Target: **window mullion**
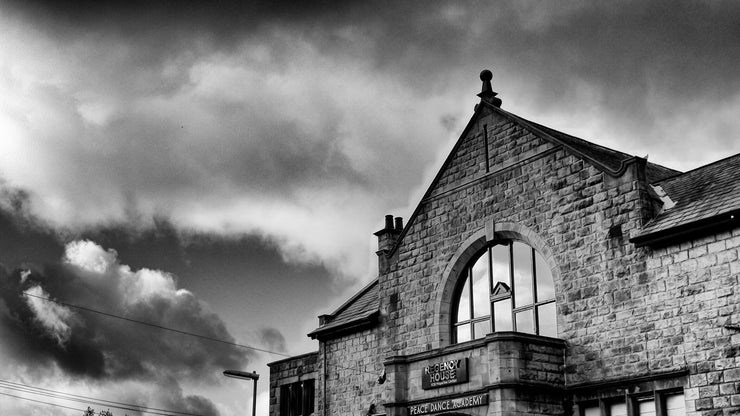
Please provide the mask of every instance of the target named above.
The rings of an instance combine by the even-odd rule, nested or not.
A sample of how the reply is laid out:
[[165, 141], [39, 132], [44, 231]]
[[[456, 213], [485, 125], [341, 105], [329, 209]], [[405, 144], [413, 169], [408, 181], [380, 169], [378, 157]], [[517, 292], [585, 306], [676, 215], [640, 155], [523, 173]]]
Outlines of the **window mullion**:
[[488, 257], [488, 272], [489, 288], [488, 301], [490, 314], [489, 318], [490, 320], [490, 324], [491, 332], [496, 332], [494, 313], [494, 306], [491, 298], [493, 291], [493, 255], [491, 245], [486, 250]]
[[511, 294], [511, 301], [512, 305], [511, 312], [512, 327], [514, 331], [517, 331], [516, 318], [514, 311], [518, 305], [516, 305], [516, 289], [514, 283], [514, 268], [513, 247], [513, 243], [508, 243], [509, 269], [509, 282]]
[[470, 301], [469, 304], [470, 328], [470, 332], [471, 340], [475, 339], [475, 333], [474, 329], [473, 320], [475, 318], [474, 313], [474, 307], [473, 303], [474, 303], [473, 291], [472, 266], [468, 267], [468, 275], [469, 297]]

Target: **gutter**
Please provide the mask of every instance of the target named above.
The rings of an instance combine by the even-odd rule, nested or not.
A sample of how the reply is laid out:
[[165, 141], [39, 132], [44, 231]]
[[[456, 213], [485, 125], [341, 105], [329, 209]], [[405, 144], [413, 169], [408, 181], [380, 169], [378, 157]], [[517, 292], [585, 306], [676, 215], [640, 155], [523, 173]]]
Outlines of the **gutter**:
[[678, 242], [684, 241], [692, 237], [709, 234], [716, 232], [726, 231], [740, 226], [740, 210], [734, 210], [722, 214], [702, 219], [689, 223], [658, 231], [641, 234], [634, 237], [628, 240], [637, 247], [641, 247], [651, 245], [669, 245]]

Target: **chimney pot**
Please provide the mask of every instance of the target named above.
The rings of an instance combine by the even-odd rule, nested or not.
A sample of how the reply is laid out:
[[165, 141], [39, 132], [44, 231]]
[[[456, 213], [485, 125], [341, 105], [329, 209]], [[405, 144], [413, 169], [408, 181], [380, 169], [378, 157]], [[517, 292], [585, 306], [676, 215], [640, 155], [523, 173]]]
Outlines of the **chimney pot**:
[[395, 220], [395, 230], [398, 231], [402, 231], [403, 229], [403, 218], [401, 217], [396, 217]]
[[384, 229], [393, 229], [393, 215], [386, 215], [385, 218], [385, 225]]

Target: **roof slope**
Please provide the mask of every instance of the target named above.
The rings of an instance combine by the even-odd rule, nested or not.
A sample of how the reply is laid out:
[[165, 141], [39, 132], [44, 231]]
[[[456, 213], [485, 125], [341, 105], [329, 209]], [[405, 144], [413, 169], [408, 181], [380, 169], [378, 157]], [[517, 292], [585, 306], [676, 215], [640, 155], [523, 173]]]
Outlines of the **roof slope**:
[[326, 322], [318, 328], [307, 335], [313, 338], [323, 338], [328, 335], [344, 332], [350, 330], [358, 329], [374, 323], [379, 313], [379, 308], [378, 279], [376, 278], [341, 306], [333, 313], [329, 315], [325, 315]]
[[[541, 135], [545, 139], [562, 145], [571, 151], [587, 159], [614, 175], [620, 175], [628, 162], [636, 157], [634, 156], [596, 144], [585, 140], [530, 121], [498, 108], [493, 108], [511, 120], [516, 121], [520, 124]], [[655, 181], [681, 173], [679, 171], [662, 166], [651, 162], [647, 162], [647, 174], [649, 182]]]
[[642, 243], [646, 241], [655, 239], [670, 232], [687, 232], [693, 230], [697, 227], [702, 228], [709, 225], [717, 225], [715, 220], [726, 222], [736, 220], [737, 214], [740, 210], [740, 153], [705, 166], [655, 182], [653, 185], [661, 188], [675, 205], [659, 213], [651, 222], [646, 225], [640, 235], [634, 239], [636, 243]]

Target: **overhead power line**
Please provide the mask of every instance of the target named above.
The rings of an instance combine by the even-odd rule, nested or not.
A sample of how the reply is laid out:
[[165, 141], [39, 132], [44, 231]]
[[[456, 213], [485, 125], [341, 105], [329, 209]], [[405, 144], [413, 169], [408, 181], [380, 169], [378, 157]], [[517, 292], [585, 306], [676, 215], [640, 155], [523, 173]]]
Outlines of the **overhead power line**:
[[128, 410], [159, 415], [203, 416], [198, 414], [172, 410], [156, 408], [128, 403], [119, 402], [115, 401], [68, 393], [57, 390], [49, 389], [0, 379], [0, 388], [2, 388], [46, 397], [59, 399], [86, 404], [87, 405], [95, 405], [106, 406], [123, 410]]
[[68, 303], [45, 297], [36, 295], [26, 292], [22, 292], [24, 295], [44, 300], [44, 301], [56, 303], [64, 306], [89, 312], [95, 313], [109, 317], [140, 324], [155, 328], [195, 337], [211, 341], [225, 344], [241, 348], [249, 349], [275, 355], [278, 355], [286, 357], [292, 357], [286, 354], [232, 342], [212, 337], [181, 330], [167, 327], [152, 323], [129, 318], [118, 315], [97, 310], [78, 305]]
[[29, 401], [53, 406], [62, 408], [70, 410], [74, 410], [79, 412], [83, 412], [87, 409], [80, 409], [48, 402], [33, 399], [1, 392], [0, 391], [0, 395], [3, 395], [15, 398]]
[[[199, 334], [172, 328], [148, 322], [138, 320], [94, 309], [49, 298], [32, 294], [27, 292], [22, 292], [24, 295], [76, 309], [97, 314], [133, 323], [144, 325], [155, 328], [195, 337], [211, 341], [225, 344], [237, 347], [258, 351], [288, 358], [293, 357], [287, 354], [260, 348], [237, 343]], [[374, 376], [378, 375], [377, 373], [361, 370], [356, 368], [348, 367], [337, 364], [332, 366], [361, 373], [370, 374]]]

